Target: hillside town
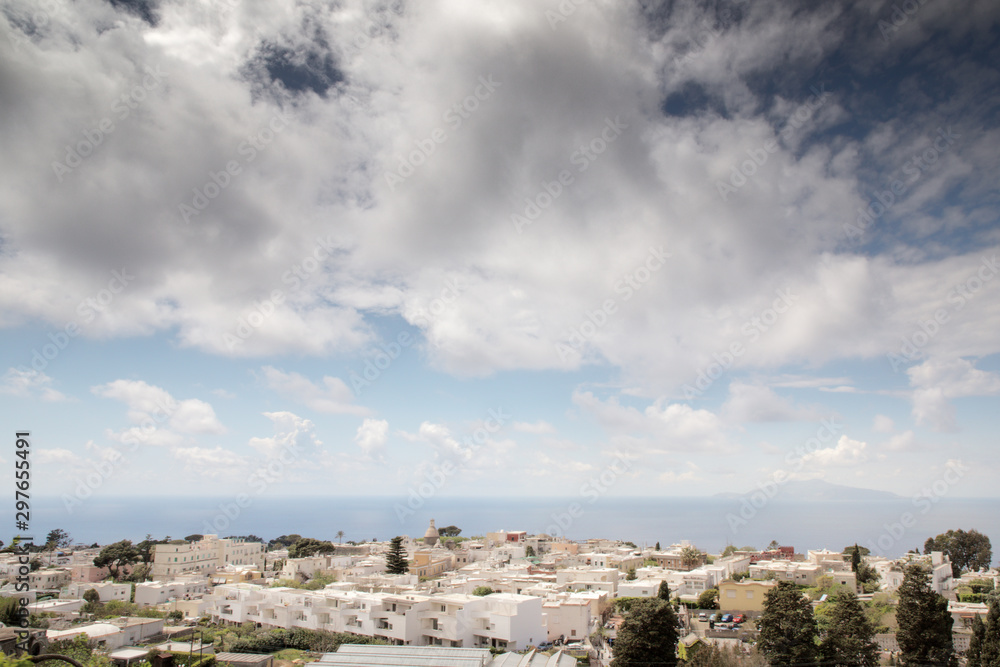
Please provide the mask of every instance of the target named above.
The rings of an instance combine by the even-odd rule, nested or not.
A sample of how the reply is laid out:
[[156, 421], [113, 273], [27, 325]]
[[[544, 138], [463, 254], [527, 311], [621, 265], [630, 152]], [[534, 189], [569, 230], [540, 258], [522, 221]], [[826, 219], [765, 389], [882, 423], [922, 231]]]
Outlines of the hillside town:
[[[320, 665], [363, 664], [437, 665], [447, 656], [447, 664], [549, 666], [629, 664], [616, 658], [616, 641], [643, 602], [661, 598], [670, 609], [678, 661], [691, 662], [710, 651], [726, 651], [750, 665], [765, 641], [768, 600], [787, 589], [827, 628], [832, 601], [845, 593], [862, 605], [881, 664], [894, 664], [904, 650], [896, 608], [910, 572], [920, 572], [929, 594], [947, 601], [953, 652], [964, 661], [997, 596], [999, 570], [990, 566], [989, 540], [975, 531], [956, 531], [927, 540], [927, 551], [891, 560], [850, 544], [841, 552], [772, 543], [761, 549], [731, 546], [719, 554], [707, 554], [685, 540], [662, 547], [599, 539], [577, 541], [514, 530], [463, 538], [455, 525], [438, 529], [432, 519], [424, 536], [401, 536], [385, 542], [322, 541], [291, 534], [266, 544], [258, 538], [203, 535], [139, 544], [73, 545], [63, 530], [33, 556], [26, 592], [12, 583], [20, 565], [15, 555], [0, 553], [0, 595], [13, 600], [25, 598], [36, 641], [49, 647], [83, 646], [125, 667], [160, 651], [191, 667], [207, 656], [238, 666], [267, 667], [318, 660]], [[291, 654], [269, 640], [294, 636], [338, 637], [337, 650], [305, 650]], [[986, 542], [973, 559], [954, 541], [974, 535]], [[965, 562], [952, 561], [950, 550]]]

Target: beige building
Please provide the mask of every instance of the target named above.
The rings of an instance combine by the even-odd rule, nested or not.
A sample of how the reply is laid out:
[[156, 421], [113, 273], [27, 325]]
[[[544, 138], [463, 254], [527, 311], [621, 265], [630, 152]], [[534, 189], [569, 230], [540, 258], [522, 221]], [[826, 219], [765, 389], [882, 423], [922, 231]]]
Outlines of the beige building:
[[763, 611], [764, 606], [764, 598], [766, 593], [778, 584], [774, 581], [749, 581], [737, 582], [730, 580], [719, 583], [719, 611], [726, 612]]
[[262, 571], [264, 544], [257, 542], [248, 542], [233, 538], [219, 539], [217, 535], [204, 535], [200, 541], [177, 544], [159, 544], [155, 546], [152, 574], [153, 579], [166, 580], [186, 572], [196, 572], [210, 574], [228, 565], [252, 567]]

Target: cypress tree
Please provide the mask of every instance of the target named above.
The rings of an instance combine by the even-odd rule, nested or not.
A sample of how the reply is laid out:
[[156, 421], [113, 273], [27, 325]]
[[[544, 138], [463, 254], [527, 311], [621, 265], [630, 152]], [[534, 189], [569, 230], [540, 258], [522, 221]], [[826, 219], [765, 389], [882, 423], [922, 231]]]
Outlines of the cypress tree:
[[393, 537], [389, 548], [386, 554], [386, 574], [406, 574], [408, 571], [408, 563], [405, 557], [405, 551], [402, 544], [402, 536]]
[[635, 600], [617, 633], [617, 637], [614, 644], [614, 656], [610, 667], [677, 667], [676, 647], [678, 638], [677, 617], [669, 602], [656, 598], [644, 598]]
[[834, 596], [829, 614], [830, 625], [820, 644], [820, 652], [824, 661], [837, 665], [850, 665], [864, 667], [877, 667], [880, 661], [878, 645], [874, 640], [875, 628], [865, 614], [861, 603], [853, 592], [843, 589]]
[[795, 585], [789, 582], [780, 582], [765, 594], [764, 610], [759, 621], [758, 647], [767, 658], [770, 665], [775, 666], [810, 665], [818, 661], [819, 651], [816, 643], [817, 633], [817, 626], [810, 603]]
[[983, 663], [981, 659], [986, 627], [978, 613], [972, 621], [972, 634], [969, 647], [965, 654], [967, 663], [967, 667], [983, 667]]
[[955, 667], [957, 661], [953, 648], [952, 630], [953, 619], [948, 609], [947, 600], [930, 589], [928, 573], [916, 564], [907, 568], [903, 582], [899, 589], [899, 600], [896, 615], [898, 625], [897, 640], [901, 651], [899, 664], [905, 667], [928, 666]]

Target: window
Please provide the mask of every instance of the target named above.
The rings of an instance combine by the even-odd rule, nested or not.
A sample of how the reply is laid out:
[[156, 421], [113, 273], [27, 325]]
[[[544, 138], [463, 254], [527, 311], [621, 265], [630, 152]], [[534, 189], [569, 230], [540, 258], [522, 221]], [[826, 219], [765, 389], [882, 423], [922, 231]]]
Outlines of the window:
[[754, 594], [753, 591], [747, 591], [746, 595], [747, 599], [752, 599], [754, 598]]
[[735, 598], [737, 597], [736, 592], [735, 590], [728, 590], [726, 591], [727, 595], [727, 598]]
[[571, 629], [571, 636], [576, 636], [576, 629]]

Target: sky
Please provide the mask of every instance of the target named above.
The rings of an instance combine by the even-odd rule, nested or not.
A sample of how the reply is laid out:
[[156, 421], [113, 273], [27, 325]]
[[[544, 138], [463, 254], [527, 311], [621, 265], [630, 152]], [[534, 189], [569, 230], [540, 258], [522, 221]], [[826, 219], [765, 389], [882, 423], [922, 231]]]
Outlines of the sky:
[[77, 499], [138, 495], [469, 496], [707, 496], [811, 479], [912, 497], [927, 488], [954, 497], [997, 497], [996, 417], [1000, 392], [999, 195], [1000, 5], [990, 0], [881, 2], [521, 0], [183, 0], [0, 0], [0, 412], [11, 444], [0, 452], [2, 484], [13, 486], [14, 431], [31, 432], [32, 494]]

